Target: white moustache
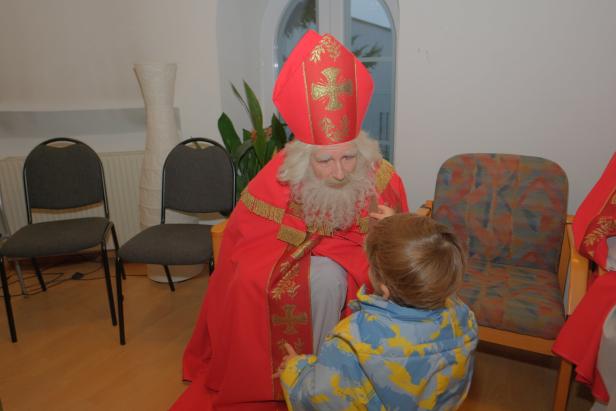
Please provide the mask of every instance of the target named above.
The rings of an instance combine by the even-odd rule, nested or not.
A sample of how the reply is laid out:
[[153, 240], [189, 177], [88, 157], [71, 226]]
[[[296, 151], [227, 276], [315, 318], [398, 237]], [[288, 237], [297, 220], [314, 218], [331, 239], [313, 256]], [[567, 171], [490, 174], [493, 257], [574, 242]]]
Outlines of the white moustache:
[[342, 188], [347, 185], [350, 181], [350, 177], [346, 176], [344, 178], [340, 180], [335, 178], [328, 178], [323, 180], [326, 185], [332, 188]]

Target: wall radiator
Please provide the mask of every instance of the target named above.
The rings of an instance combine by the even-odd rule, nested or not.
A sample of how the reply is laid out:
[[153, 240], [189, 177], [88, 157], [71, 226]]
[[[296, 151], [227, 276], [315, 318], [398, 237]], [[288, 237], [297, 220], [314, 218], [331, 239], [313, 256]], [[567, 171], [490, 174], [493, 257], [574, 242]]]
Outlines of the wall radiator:
[[[139, 210], [139, 186], [140, 172], [143, 155], [142, 150], [133, 152], [99, 153], [104, 169], [110, 217], [116, 227], [120, 245], [140, 231]], [[8, 221], [9, 229], [13, 232], [27, 224], [22, 173], [24, 157], [9, 157], [0, 160], [0, 193], [2, 197], [4, 209]], [[37, 210], [33, 210], [33, 221], [38, 222], [89, 216], [103, 216], [103, 206], [93, 206], [58, 212]], [[109, 247], [113, 247], [110, 240]]]

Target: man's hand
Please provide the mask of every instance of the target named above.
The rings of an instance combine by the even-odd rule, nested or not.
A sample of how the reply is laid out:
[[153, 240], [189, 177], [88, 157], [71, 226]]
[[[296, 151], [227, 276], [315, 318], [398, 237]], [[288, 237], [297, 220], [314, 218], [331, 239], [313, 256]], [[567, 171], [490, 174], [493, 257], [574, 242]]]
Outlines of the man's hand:
[[378, 220], [381, 220], [387, 217], [389, 217], [395, 214], [395, 210], [385, 205], [377, 205], [378, 211], [369, 213], [369, 216]]
[[291, 345], [287, 343], [284, 343], [284, 347], [287, 352], [287, 355], [283, 357], [283, 359], [276, 373], [274, 375], [273, 373], [273, 378], [279, 378], [282, 372], [286, 366], [287, 362], [298, 355], [297, 353]]

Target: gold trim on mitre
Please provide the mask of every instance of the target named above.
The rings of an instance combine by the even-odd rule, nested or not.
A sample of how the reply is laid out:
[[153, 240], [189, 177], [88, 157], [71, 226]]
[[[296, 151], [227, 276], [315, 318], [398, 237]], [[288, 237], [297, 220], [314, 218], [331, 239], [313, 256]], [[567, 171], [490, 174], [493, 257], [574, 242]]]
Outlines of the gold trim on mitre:
[[330, 118], [326, 117], [322, 118], [319, 125], [323, 133], [328, 139], [334, 143], [339, 143], [344, 141], [348, 138], [349, 130], [349, 124], [348, 117], [345, 115], [342, 117], [341, 128], [337, 129], [335, 124]]
[[249, 210], [255, 214], [275, 222], [281, 225], [285, 210], [282, 208], [276, 207], [256, 198], [250, 194], [246, 189], [241, 195], [240, 200]]
[[302, 63], [302, 69], [304, 85], [306, 102], [306, 105], [308, 113], [308, 122], [310, 126], [311, 138], [312, 138], [311, 142], [314, 143], [315, 139], [312, 121], [311, 108], [309, 100], [309, 96], [310, 94], [308, 90], [306, 75], [306, 72], [305, 63]]
[[378, 194], [383, 192], [388, 185], [395, 171], [393, 165], [386, 160], [381, 160], [379, 168], [376, 175], [375, 188]]
[[314, 63], [318, 63], [321, 59], [321, 54], [325, 52], [329, 53], [329, 57], [335, 61], [340, 55], [340, 46], [330, 35], [326, 34], [322, 38], [312, 50], [309, 60]]
[[327, 99], [327, 103], [325, 107], [325, 111], [335, 111], [343, 108], [343, 104], [340, 100], [339, 95], [344, 94], [349, 95], [353, 95], [353, 82], [349, 79], [338, 81], [338, 77], [341, 70], [336, 67], [328, 67], [321, 71], [321, 73], [325, 79], [325, 81], [319, 81], [311, 83], [310, 95], [315, 102], [323, 99]]

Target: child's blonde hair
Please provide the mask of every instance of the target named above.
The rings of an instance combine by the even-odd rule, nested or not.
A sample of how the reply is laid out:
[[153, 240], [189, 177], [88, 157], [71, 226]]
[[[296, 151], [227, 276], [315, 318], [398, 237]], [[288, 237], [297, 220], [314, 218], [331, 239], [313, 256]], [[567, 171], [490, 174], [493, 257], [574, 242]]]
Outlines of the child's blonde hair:
[[366, 238], [366, 249], [371, 268], [371, 274], [376, 281], [388, 287], [393, 301], [400, 305], [426, 309], [434, 309], [443, 307], [447, 298], [459, 288], [465, 268], [465, 255], [455, 235], [443, 225], [436, 222], [430, 218], [407, 214], [397, 214], [379, 221], [372, 229]]

